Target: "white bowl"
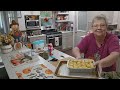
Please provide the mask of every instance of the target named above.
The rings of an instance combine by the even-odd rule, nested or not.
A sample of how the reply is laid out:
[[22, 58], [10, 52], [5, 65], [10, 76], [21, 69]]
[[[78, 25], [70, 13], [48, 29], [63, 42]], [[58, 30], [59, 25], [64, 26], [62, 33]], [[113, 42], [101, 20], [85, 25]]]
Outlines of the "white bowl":
[[11, 52], [13, 49], [14, 48], [10, 45], [6, 45], [1, 47], [1, 52], [5, 54]]

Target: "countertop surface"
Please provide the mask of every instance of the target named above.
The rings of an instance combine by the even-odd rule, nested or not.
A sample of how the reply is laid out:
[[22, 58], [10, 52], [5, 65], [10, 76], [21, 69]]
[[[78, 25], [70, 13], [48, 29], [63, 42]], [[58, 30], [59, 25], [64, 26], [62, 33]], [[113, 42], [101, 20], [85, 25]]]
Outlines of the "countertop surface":
[[38, 35], [28, 36], [28, 38], [36, 37], [45, 36], [47, 36], [45, 34], [40, 34], [42, 35]]
[[74, 31], [59, 31], [62, 33], [69, 33]]

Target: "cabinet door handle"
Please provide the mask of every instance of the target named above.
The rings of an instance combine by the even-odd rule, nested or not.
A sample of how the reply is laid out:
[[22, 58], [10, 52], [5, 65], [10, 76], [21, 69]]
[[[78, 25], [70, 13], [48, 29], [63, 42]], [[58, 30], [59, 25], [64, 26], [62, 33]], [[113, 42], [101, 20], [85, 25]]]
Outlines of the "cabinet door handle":
[[51, 39], [55, 39], [53, 38], [48, 38]]

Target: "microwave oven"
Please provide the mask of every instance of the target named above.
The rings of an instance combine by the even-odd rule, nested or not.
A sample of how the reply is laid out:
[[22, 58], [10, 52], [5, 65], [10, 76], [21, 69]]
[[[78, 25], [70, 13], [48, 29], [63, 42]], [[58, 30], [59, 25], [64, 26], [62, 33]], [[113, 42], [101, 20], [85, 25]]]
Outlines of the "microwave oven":
[[35, 29], [33, 28], [37, 29], [40, 28], [39, 20], [26, 20], [26, 28], [29, 29]]

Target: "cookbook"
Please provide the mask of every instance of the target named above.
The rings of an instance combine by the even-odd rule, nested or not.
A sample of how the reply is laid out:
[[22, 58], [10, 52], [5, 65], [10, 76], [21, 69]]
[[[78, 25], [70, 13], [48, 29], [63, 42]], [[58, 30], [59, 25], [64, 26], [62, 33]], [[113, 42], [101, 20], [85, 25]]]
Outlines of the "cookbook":
[[38, 61], [40, 59], [36, 56], [30, 56], [24, 53], [17, 53], [10, 56], [10, 62], [12, 67], [16, 67], [30, 63], [32, 63]]
[[49, 69], [43, 64], [39, 64], [37, 65], [28, 67], [18, 71], [16, 71], [16, 76], [17, 74], [18, 79], [55, 79], [55, 77], [53, 71]]

